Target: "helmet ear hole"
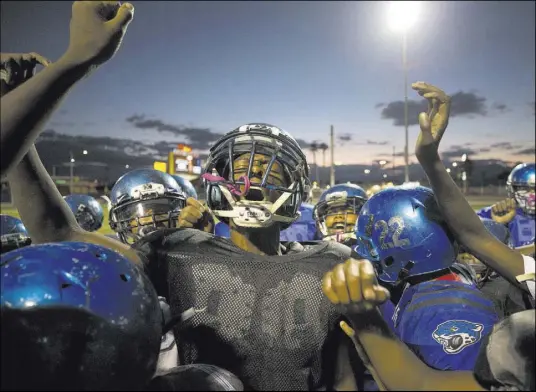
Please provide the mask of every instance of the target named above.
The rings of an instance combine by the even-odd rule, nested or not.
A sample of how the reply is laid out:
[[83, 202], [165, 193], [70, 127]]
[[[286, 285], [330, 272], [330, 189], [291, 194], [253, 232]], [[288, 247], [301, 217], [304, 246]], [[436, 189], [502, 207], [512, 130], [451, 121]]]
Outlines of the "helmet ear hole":
[[387, 267], [389, 267], [394, 264], [394, 258], [391, 256], [389, 256], [383, 260], [383, 264]]

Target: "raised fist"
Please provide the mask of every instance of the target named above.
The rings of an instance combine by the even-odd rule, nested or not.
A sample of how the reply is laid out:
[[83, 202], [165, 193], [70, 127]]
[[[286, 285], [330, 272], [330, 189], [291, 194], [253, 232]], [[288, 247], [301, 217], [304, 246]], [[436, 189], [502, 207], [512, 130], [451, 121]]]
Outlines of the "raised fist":
[[37, 65], [48, 66], [51, 62], [41, 55], [31, 52], [33, 53], [0, 53], [0, 67], [2, 86], [2, 95], [17, 87], [33, 76]]
[[191, 197], [189, 197], [186, 202], [186, 206], [181, 211], [178, 220], [179, 227], [186, 228], [194, 228], [206, 232], [213, 233], [214, 229], [214, 221], [211, 213], [201, 202]]
[[516, 203], [514, 199], [506, 199], [494, 204], [491, 209], [491, 216], [494, 221], [503, 224], [507, 225], [508, 223], [512, 221], [516, 214]]
[[378, 284], [373, 266], [368, 260], [362, 260], [348, 259], [346, 262], [339, 264], [330, 271], [325, 274], [322, 283], [322, 288], [323, 292], [333, 304], [337, 304], [343, 306], [343, 311], [349, 315], [353, 315], [373, 310], [376, 306], [380, 305], [389, 299], [389, 294], [388, 290]]
[[71, 62], [88, 66], [97, 66], [109, 60], [119, 48], [126, 30], [134, 15], [134, 7], [129, 3], [120, 4], [116, 1], [75, 1], [72, 7], [72, 16], [70, 24], [70, 42], [64, 58]]

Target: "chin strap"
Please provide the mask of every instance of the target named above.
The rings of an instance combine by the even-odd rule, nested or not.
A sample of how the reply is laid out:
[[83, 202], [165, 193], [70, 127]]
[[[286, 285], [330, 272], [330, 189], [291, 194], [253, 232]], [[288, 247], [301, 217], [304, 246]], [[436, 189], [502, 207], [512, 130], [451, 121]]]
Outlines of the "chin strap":
[[204, 173], [201, 177], [207, 181], [212, 182], [223, 182], [224, 184], [234, 196], [246, 196], [249, 191], [251, 184], [249, 178], [246, 176], [241, 176], [238, 180], [244, 182], [244, 191], [240, 191], [239, 186], [227, 183], [227, 181], [222, 177], [213, 175], [209, 173]]

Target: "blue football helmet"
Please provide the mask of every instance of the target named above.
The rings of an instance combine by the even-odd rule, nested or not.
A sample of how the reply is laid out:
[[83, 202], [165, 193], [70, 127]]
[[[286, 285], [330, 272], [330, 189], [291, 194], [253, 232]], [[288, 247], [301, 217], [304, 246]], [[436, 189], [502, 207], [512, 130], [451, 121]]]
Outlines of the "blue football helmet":
[[447, 269], [455, 262], [457, 253], [457, 246], [443, 219], [433, 193], [430, 189], [421, 186], [410, 189], [405, 189], [401, 187], [394, 187], [385, 189], [370, 197], [361, 210], [356, 225], [357, 246], [356, 250], [361, 257], [368, 259], [374, 264], [377, 270], [379, 279], [387, 283], [399, 283], [409, 277], [427, 274]]
[[97, 245], [77, 242], [64, 242], [29, 246], [4, 254], [0, 260], [1, 277], [2, 343], [2, 356], [9, 354], [10, 361], [2, 361], [2, 386], [9, 390], [91, 390], [118, 390], [141, 389], [154, 375], [161, 342], [163, 319], [157, 295], [149, 279], [140, 268], [118, 253]]
[[4, 253], [16, 249], [26, 246], [31, 244], [31, 239], [22, 221], [18, 218], [8, 215], [1, 214], [0, 217], [0, 237], [1, 243], [0, 253]]
[[506, 185], [509, 197], [513, 198], [524, 213], [531, 215], [536, 215], [536, 201], [535, 184], [536, 180], [535, 167], [535, 163], [524, 163], [518, 165], [513, 169], [508, 177]]
[[113, 187], [111, 193], [110, 227], [115, 231], [122, 242], [129, 244], [154, 231], [161, 228], [170, 228], [177, 227], [179, 214], [186, 202], [186, 197], [182, 189], [172, 176], [163, 172], [151, 169], [135, 169], [120, 177]]
[[299, 242], [312, 241], [316, 240], [316, 224], [313, 218], [313, 214], [314, 206], [303, 202], [299, 209], [300, 216], [296, 222], [294, 222], [290, 227], [280, 232], [280, 241], [295, 241]]
[[198, 199], [198, 195], [192, 183], [188, 180], [184, 178], [179, 175], [172, 175], [173, 177], [177, 182], [183, 191], [186, 197], [191, 197], [197, 200]]
[[72, 194], [64, 197], [64, 199], [67, 203], [74, 214], [79, 225], [85, 230], [91, 232], [99, 230], [102, 226], [104, 215], [103, 209], [100, 203], [92, 196], [81, 194]]
[[309, 171], [305, 155], [296, 140], [290, 134], [279, 128], [268, 124], [255, 123], [243, 125], [228, 133], [216, 142], [210, 151], [203, 176], [206, 188], [207, 205], [218, 219], [228, 224], [231, 219], [237, 227], [260, 228], [278, 224], [283, 230], [299, 218], [298, 210], [301, 203], [306, 201], [309, 194], [310, 184], [308, 176]]
[[368, 198], [365, 190], [359, 186], [354, 184], [339, 184], [330, 188], [323, 192], [314, 210], [314, 218], [316, 222], [318, 230], [322, 235], [323, 240], [335, 240], [341, 243], [348, 238], [355, 238], [355, 224], [361, 209]]

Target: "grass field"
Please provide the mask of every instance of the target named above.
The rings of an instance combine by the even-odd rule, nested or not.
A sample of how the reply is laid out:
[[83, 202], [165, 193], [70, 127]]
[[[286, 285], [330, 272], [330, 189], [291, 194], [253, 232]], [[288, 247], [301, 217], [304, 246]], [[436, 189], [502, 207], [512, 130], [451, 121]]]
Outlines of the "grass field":
[[[500, 200], [500, 197], [487, 196], [489, 197], [468, 197], [469, 202], [475, 210], [477, 210], [490, 205]], [[112, 234], [114, 233], [110, 228], [108, 221], [108, 210], [107, 206], [103, 204], [104, 214], [104, 221], [102, 227], [98, 232], [105, 234]], [[2, 204], [0, 207], [0, 213], [9, 215], [19, 217], [18, 211], [14, 207], [7, 205]]]

